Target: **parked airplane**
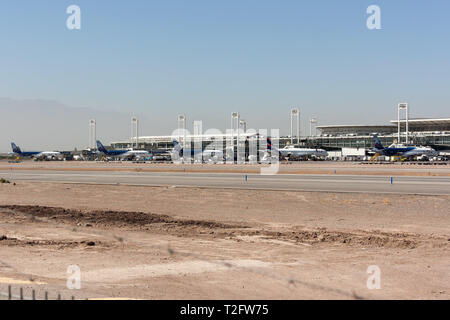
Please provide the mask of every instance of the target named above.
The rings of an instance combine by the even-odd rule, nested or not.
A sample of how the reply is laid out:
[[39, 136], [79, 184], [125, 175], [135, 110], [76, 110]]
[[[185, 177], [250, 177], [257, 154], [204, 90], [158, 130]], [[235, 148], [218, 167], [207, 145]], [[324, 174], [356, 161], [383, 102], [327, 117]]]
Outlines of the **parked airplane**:
[[16, 144], [12, 142], [11, 144], [13, 153], [19, 156], [24, 157], [30, 157], [36, 159], [54, 160], [61, 159], [63, 155], [59, 152], [51, 151], [29, 151], [23, 152]]
[[424, 155], [429, 156], [435, 156], [439, 154], [431, 147], [403, 145], [404, 144], [395, 144], [395, 143], [390, 146], [385, 148], [378, 137], [377, 134], [373, 134], [375, 148], [371, 151], [375, 152], [375, 156], [372, 158], [375, 158], [380, 155], [389, 156], [400, 156], [406, 158], [412, 158], [418, 156]]
[[107, 150], [100, 141], [97, 141], [97, 146], [99, 151], [105, 154], [106, 156], [114, 158], [129, 159], [140, 160], [149, 156], [149, 152], [144, 150], [135, 150], [131, 149], [125, 150]]
[[273, 150], [279, 154], [280, 158], [287, 158], [290, 160], [295, 160], [309, 158], [313, 157], [318, 158], [323, 158], [329, 155], [324, 149], [301, 148], [291, 146], [286, 146], [282, 149], [278, 149], [274, 146], [272, 146], [271, 138], [267, 138], [267, 150]]
[[[223, 150], [212, 149], [208, 149], [191, 149], [191, 156], [195, 162], [210, 162], [215, 163], [224, 161], [224, 155]], [[177, 140], [173, 140], [174, 146], [171, 153], [172, 160], [176, 162], [178, 161], [182, 161], [183, 156], [184, 152], [184, 147], [181, 146]]]

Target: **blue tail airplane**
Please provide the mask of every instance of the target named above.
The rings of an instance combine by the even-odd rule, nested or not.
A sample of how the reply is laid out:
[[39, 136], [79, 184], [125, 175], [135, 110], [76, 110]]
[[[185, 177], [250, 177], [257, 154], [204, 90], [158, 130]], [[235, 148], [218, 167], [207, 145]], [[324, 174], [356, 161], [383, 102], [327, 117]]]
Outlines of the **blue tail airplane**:
[[374, 142], [374, 148], [372, 151], [379, 155], [390, 156], [400, 156], [406, 158], [411, 158], [417, 156], [423, 155], [430, 156], [435, 156], [438, 154], [433, 148], [420, 146], [420, 147], [406, 145], [400, 144], [395, 144], [395, 143], [388, 147], [383, 147], [381, 142], [377, 135], [378, 134], [373, 134]]
[[51, 159], [55, 159], [63, 157], [61, 156], [63, 155], [59, 152], [51, 151], [27, 151], [23, 152], [13, 141], [11, 145], [13, 153], [19, 155], [17, 156], [26, 157], [30, 157], [38, 159], [44, 159], [42, 158]]
[[144, 158], [149, 156], [149, 152], [144, 150], [107, 150], [100, 141], [97, 141], [97, 144], [98, 150], [108, 156], [115, 158], [131, 158], [138, 159]]

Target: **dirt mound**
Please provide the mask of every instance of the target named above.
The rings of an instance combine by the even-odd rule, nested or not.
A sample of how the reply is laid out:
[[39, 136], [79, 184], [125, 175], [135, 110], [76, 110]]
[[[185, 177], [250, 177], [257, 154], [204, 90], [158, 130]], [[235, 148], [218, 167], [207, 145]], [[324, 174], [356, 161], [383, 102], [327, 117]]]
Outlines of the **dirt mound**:
[[383, 247], [406, 248], [412, 249], [416, 247], [419, 239], [411, 235], [388, 234], [380, 235], [369, 231], [367, 232], [359, 232], [355, 233], [331, 231], [322, 229], [315, 231], [305, 231], [295, 232], [288, 237], [300, 242], [319, 243], [339, 243], [351, 245], [374, 247]]
[[61, 222], [75, 223], [79, 225], [91, 226], [124, 227], [128, 226], [141, 227], [154, 224], [171, 224], [188, 227], [190, 226], [214, 229], [245, 228], [247, 226], [241, 225], [236, 225], [220, 223], [212, 221], [194, 220], [188, 220], [178, 219], [165, 215], [151, 213], [104, 210], [85, 211], [55, 207], [11, 205], [12, 206], [0, 206], [0, 209], [7, 209], [13, 212], [27, 215], [32, 218], [43, 218]]
[[422, 245], [429, 245], [433, 247], [441, 247], [450, 245], [450, 242], [444, 237], [436, 237], [410, 233], [392, 232], [393, 233], [368, 230], [343, 231], [333, 230], [329, 230], [325, 228], [307, 229], [300, 227], [294, 227], [287, 230], [274, 231], [268, 230], [243, 230], [236, 232], [232, 232], [231, 238], [249, 237], [256, 241], [259, 239], [263, 241], [271, 240], [284, 241], [292, 243], [315, 245], [326, 244], [345, 245], [359, 247], [370, 247], [412, 249]]
[[108, 246], [106, 243], [97, 241], [98, 242], [90, 241], [68, 241], [60, 240], [62, 241], [56, 240], [31, 240], [12, 238], [14, 237], [0, 236], [0, 245], [11, 246], [56, 246], [60, 248], [88, 247], [98, 246], [103, 247]]
[[[393, 233], [367, 230], [352, 230], [348, 231], [334, 230], [329, 230], [325, 228], [309, 229], [297, 226], [275, 229], [270, 229], [251, 228], [245, 225], [227, 224], [213, 221], [177, 219], [169, 216], [151, 213], [102, 210], [85, 211], [53, 207], [35, 206], [24, 206], [12, 205], [0, 207], [11, 214], [21, 214], [37, 220], [42, 219], [55, 222], [87, 227], [133, 228], [154, 233], [161, 233], [190, 238], [196, 237], [221, 238], [234, 239], [240, 241], [243, 237], [253, 241], [266, 241], [270, 240], [283, 241], [293, 244], [305, 244], [312, 245], [329, 244], [364, 247], [377, 247], [413, 249], [420, 245], [427, 243], [436, 246], [445, 246], [450, 244], [446, 239], [435, 238], [417, 234], [394, 232]], [[28, 245], [52, 245], [52, 242], [32, 242]]]

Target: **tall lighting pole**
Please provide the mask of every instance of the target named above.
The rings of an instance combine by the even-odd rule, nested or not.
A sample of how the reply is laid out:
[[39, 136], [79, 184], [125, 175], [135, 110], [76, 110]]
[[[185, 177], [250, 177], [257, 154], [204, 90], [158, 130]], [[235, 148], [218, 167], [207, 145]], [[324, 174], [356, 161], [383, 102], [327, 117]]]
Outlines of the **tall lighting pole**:
[[406, 116], [405, 114], [406, 130], [406, 144], [408, 144], [409, 140], [409, 114], [408, 103], [399, 103], [398, 106], [398, 143], [402, 142], [401, 141], [401, 123], [400, 114], [401, 110], [405, 110]]
[[[138, 118], [136, 117], [132, 117], [131, 120], [131, 148], [133, 148], [134, 144], [134, 142], [135, 140], [136, 146], [137, 149], [138, 147], [138, 134], [139, 136], [138, 127]], [[133, 139], [134, 137], [134, 141], [133, 142]]]
[[316, 134], [316, 130], [317, 120], [314, 116], [310, 118], [310, 137], [312, 137], [313, 136], [312, 131], [312, 126], [314, 123], [314, 137]]
[[246, 131], [247, 127], [246, 120], [242, 119], [239, 121], [240, 127], [242, 127], [244, 133], [247, 131], [247, 129]]
[[96, 121], [95, 119], [91, 119], [89, 122], [89, 148], [91, 149], [95, 149], [96, 147]]
[[239, 136], [240, 116], [239, 112], [232, 112], [231, 115], [231, 123], [232, 135], [234, 135], [234, 131], [236, 128], [236, 152], [238, 159], [237, 159], [239, 162]]
[[[178, 115], [177, 121], [178, 133], [181, 128], [183, 131], [183, 146], [184, 146], [186, 139], [186, 116], [184, 115]], [[179, 137], [179, 141], [181, 139], [180, 135]]]
[[291, 121], [290, 125], [291, 131], [291, 144], [293, 144], [294, 138], [294, 129], [293, 131], [294, 123], [294, 119], [296, 116], [296, 123], [297, 135], [296, 133], [297, 139], [297, 143], [300, 143], [300, 110], [297, 108], [292, 108], [291, 110], [290, 117]]

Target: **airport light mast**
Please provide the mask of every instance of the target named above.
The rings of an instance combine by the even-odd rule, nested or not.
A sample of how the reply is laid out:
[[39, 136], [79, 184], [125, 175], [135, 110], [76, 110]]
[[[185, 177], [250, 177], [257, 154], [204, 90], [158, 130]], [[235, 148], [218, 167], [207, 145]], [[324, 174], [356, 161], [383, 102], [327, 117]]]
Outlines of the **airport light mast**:
[[[234, 135], [235, 127], [236, 129], [236, 147], [237, 159], [238, 163], [240, 161], [239, 156], [239, 142], [240, 134], [239, 130], [240, 124], [240, 116], [239, 112], [232, 112], [231, 115], [231, 125], [232, 135]], [[234, 139], [233, 136], [232, 139]]]
[[139, 122], [137, 117], [132, 117], [131, 120], [131, 137], [130, 141], [131, 143], [131, 147], [132, 149], [134, 145], [133, 138], [135, 138], [136, 146], [136, 148], [138, 148], [138, 144], [139, 128]]
[[95, 119], [91, 119], [89, 122], [89, 148], [91, 149], [95, 149], [96, 147], [96, 121]]
[[405, 140], [407, 145], [409, 141], [409, 114], [408, 103], [399, 103], [398, 106], [398, 143], [401, 143], [401, 125], [400, 114], [401, 110], [405, 110], [406, 116], [405, 114], [406, 131], [405, 136], [406, 134], [406, 138]]
[[244, 135], [247, 130], [247, 125], [246, 120], [242, 119], [240, 119], [239, 124], [242, 128], [244, 133]]
[[313, 115], [310, 119], [310, 137], [314, 136], [313, 135], [312, 134], [312, 126], [314, 123], [314, 135], [315, 137], [317, 134], [317, 122], [318, 122], [316, 118]]
[[[183, 144], [181, 145], [185, 146], [186, 136], [186, 117], [183, 113], [183, 115], [178, 115], [177, 120], [178, 133], [181, 128], [183, 131]], [[179, 135], [179, 140], [181, 140], [181, 138]], [[181, 127], [180, 125], [181, 123]]]
[[291, 143], [292, 145], [294, 140], [293, 127], [294, 117], [296, 117], [297, 138], [297, 142], [299, 145], [300, 141], [300, 110], [297, 108], [293, 108], [291, 109], [290, 118], [290, 126], [291, 132], [290, 130], [291, 139]]

